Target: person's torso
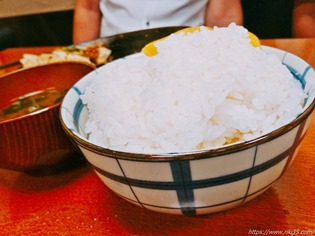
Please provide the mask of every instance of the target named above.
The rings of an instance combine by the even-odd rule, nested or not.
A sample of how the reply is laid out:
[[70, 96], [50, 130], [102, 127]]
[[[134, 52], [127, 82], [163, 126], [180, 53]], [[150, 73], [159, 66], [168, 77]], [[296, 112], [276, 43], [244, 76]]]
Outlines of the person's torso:
[[143, 29], [170, 26], [191, 26], [202, 25], [204, 22], [206, 5], [208, 1], [206, 0], [134, 0], [130, 1], [122, 0], [100, 0], [100, 8], [103, 15], [101, 26], [101, 36], [104, 36]]

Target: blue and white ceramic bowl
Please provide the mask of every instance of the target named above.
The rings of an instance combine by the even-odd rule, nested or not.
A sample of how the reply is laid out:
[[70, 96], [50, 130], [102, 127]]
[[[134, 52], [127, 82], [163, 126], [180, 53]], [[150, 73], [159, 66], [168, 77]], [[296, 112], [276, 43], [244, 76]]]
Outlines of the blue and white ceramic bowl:
[[83, 130], [88, 114], [87, 108], [82, 103], [79, 96], [97, 75], [97, 70], [92, 72], [76, 83], [63, 100], [60, 114], [63, 127], [68, 135], [74, 140], [94, 169], [96, 173], [106, 185], [118, 195], [128, 201], [144, 208], [160, 212], [182, 215], [197, 215], [217, 212], [241, 205], [261, 194], [283, 175], [297, 154], [298, 149], [310, 123], [312, 112], [315, 106], [314, 98], [315, 94], [314, 85], [315, 73], [311, 66], [295, 55], [274, 48], [262, 46], [264, 51], [278, 55], [303, 86], [309, 86], [309, 95], [306, 101], [304, 111], [292, 122], [262, 137], [246, 142], [211, 150], [187, 153], [177, 153], [158, 155], [148, 155], [120, 152], [100, 147], [89, 142]]

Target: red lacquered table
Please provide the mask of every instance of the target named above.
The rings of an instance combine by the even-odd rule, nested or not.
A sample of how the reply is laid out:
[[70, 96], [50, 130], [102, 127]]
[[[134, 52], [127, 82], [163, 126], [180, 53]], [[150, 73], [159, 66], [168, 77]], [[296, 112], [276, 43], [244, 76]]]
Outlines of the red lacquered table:
[[[52, 175], [46, 176], [39, 176], [7, 170], [0, 168], [0, 235], [137, 235], [221, 235], [315, 235], [315, 119], [314, 117], [311, 126], [303, 142], [299, 153], [291, 166], [282, 178], [275, 183], [270, 189], [255, 199], [239, 207], [220, 213], [195, 217], [178, 216], [162, 214], [149, 211], [133, 205], [120, 198], [110, 191], [101, 181], [87, 164], [83, 166]], [[284, 49], [301, 57], [315, 67], [315, 39], [277, 39], [275, 40], [262, 40], [262, 44]], [[42, 47], [38, 48], [22, 48], [8, 49], [0, 52], [0, 65], [9, 62], [20, 59], [24, 53], [35, 53], [46, 52], [53, 49], [53, 47]], [[0, 74], [7, 73], [11, 69], [1, 70]]]

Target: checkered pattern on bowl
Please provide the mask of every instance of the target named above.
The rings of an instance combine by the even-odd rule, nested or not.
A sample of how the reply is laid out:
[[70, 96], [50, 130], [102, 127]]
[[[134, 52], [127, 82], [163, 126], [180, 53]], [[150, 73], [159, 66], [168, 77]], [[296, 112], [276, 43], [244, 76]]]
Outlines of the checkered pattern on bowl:
[[294, 55], [278, 49], [262, 46], [267, 53], [275, 53], [289, 69], [296, 79], [300, 81], [303, 87], [309, 86], [308, 97], [305, 102], [304, 112], [291, 123], [257, 139], [246, 142], [212, 150], [187, 153], [174, 153], [155, 155], [134, 154], [115, 151], [97, 146], [89, 142], [83, 129], [88, 113], [87, 108], [82, 103], [79, 97], [86, 87], [97, 74], [98, 69], [91, 73], [78, 82], [68, 93], [63, 102], [61, 110], [61, 118], [64, 129], [76, 143], [103, 182], [118, 195], [128, 201], [144, 208], [160, 212], [183, 215], [195, 215], [212, 213], [238, 206], [254, 198], [265, 191], [284, 174], [298, 152], [299, 146], [305, 135], [311, 119], [311, 115], [315, 105], [315, 72], [306, 62]]

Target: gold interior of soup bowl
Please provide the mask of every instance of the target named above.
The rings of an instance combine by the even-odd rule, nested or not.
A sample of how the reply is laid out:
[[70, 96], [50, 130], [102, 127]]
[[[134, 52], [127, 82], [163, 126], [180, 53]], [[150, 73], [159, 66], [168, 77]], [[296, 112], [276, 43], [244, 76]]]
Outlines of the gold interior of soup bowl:
[[[57, 62], [44, 65], [35, 66], [30, 68], [16, 70], [0, 76], [1, 82], [6, 86], [1, 88], [0, 109], [2, 117], [0, 117], [0, 122], [7, 122], [16, 119], [20, 119], [28, 115], [35, 115], [48, 109], [52, 109], [55, 107], [60, 106], [62, 99], [68, 90], [79, 79], [91, 71], [95, 69], [95, 66], [91, 64], [82, 62]], [[51, 94], [55, 94], [55, 92], [59, 92], [62, 94], [58, 95], [58, 101], [45, 102], [44, 100], [45, 105], [35, 110], [25, 111], [25, 113], [21, 115], [18, 114], [11, 117], [5, 117], [4, 110], [12, 105], [12, 103], [18, 100], [25, 100], [30, 99], [32, 102], [43, 95], [43, 93], [49, 93], [44, 97], [48, 99]], [[31, 98], [35, 96], [35, 99]]]

